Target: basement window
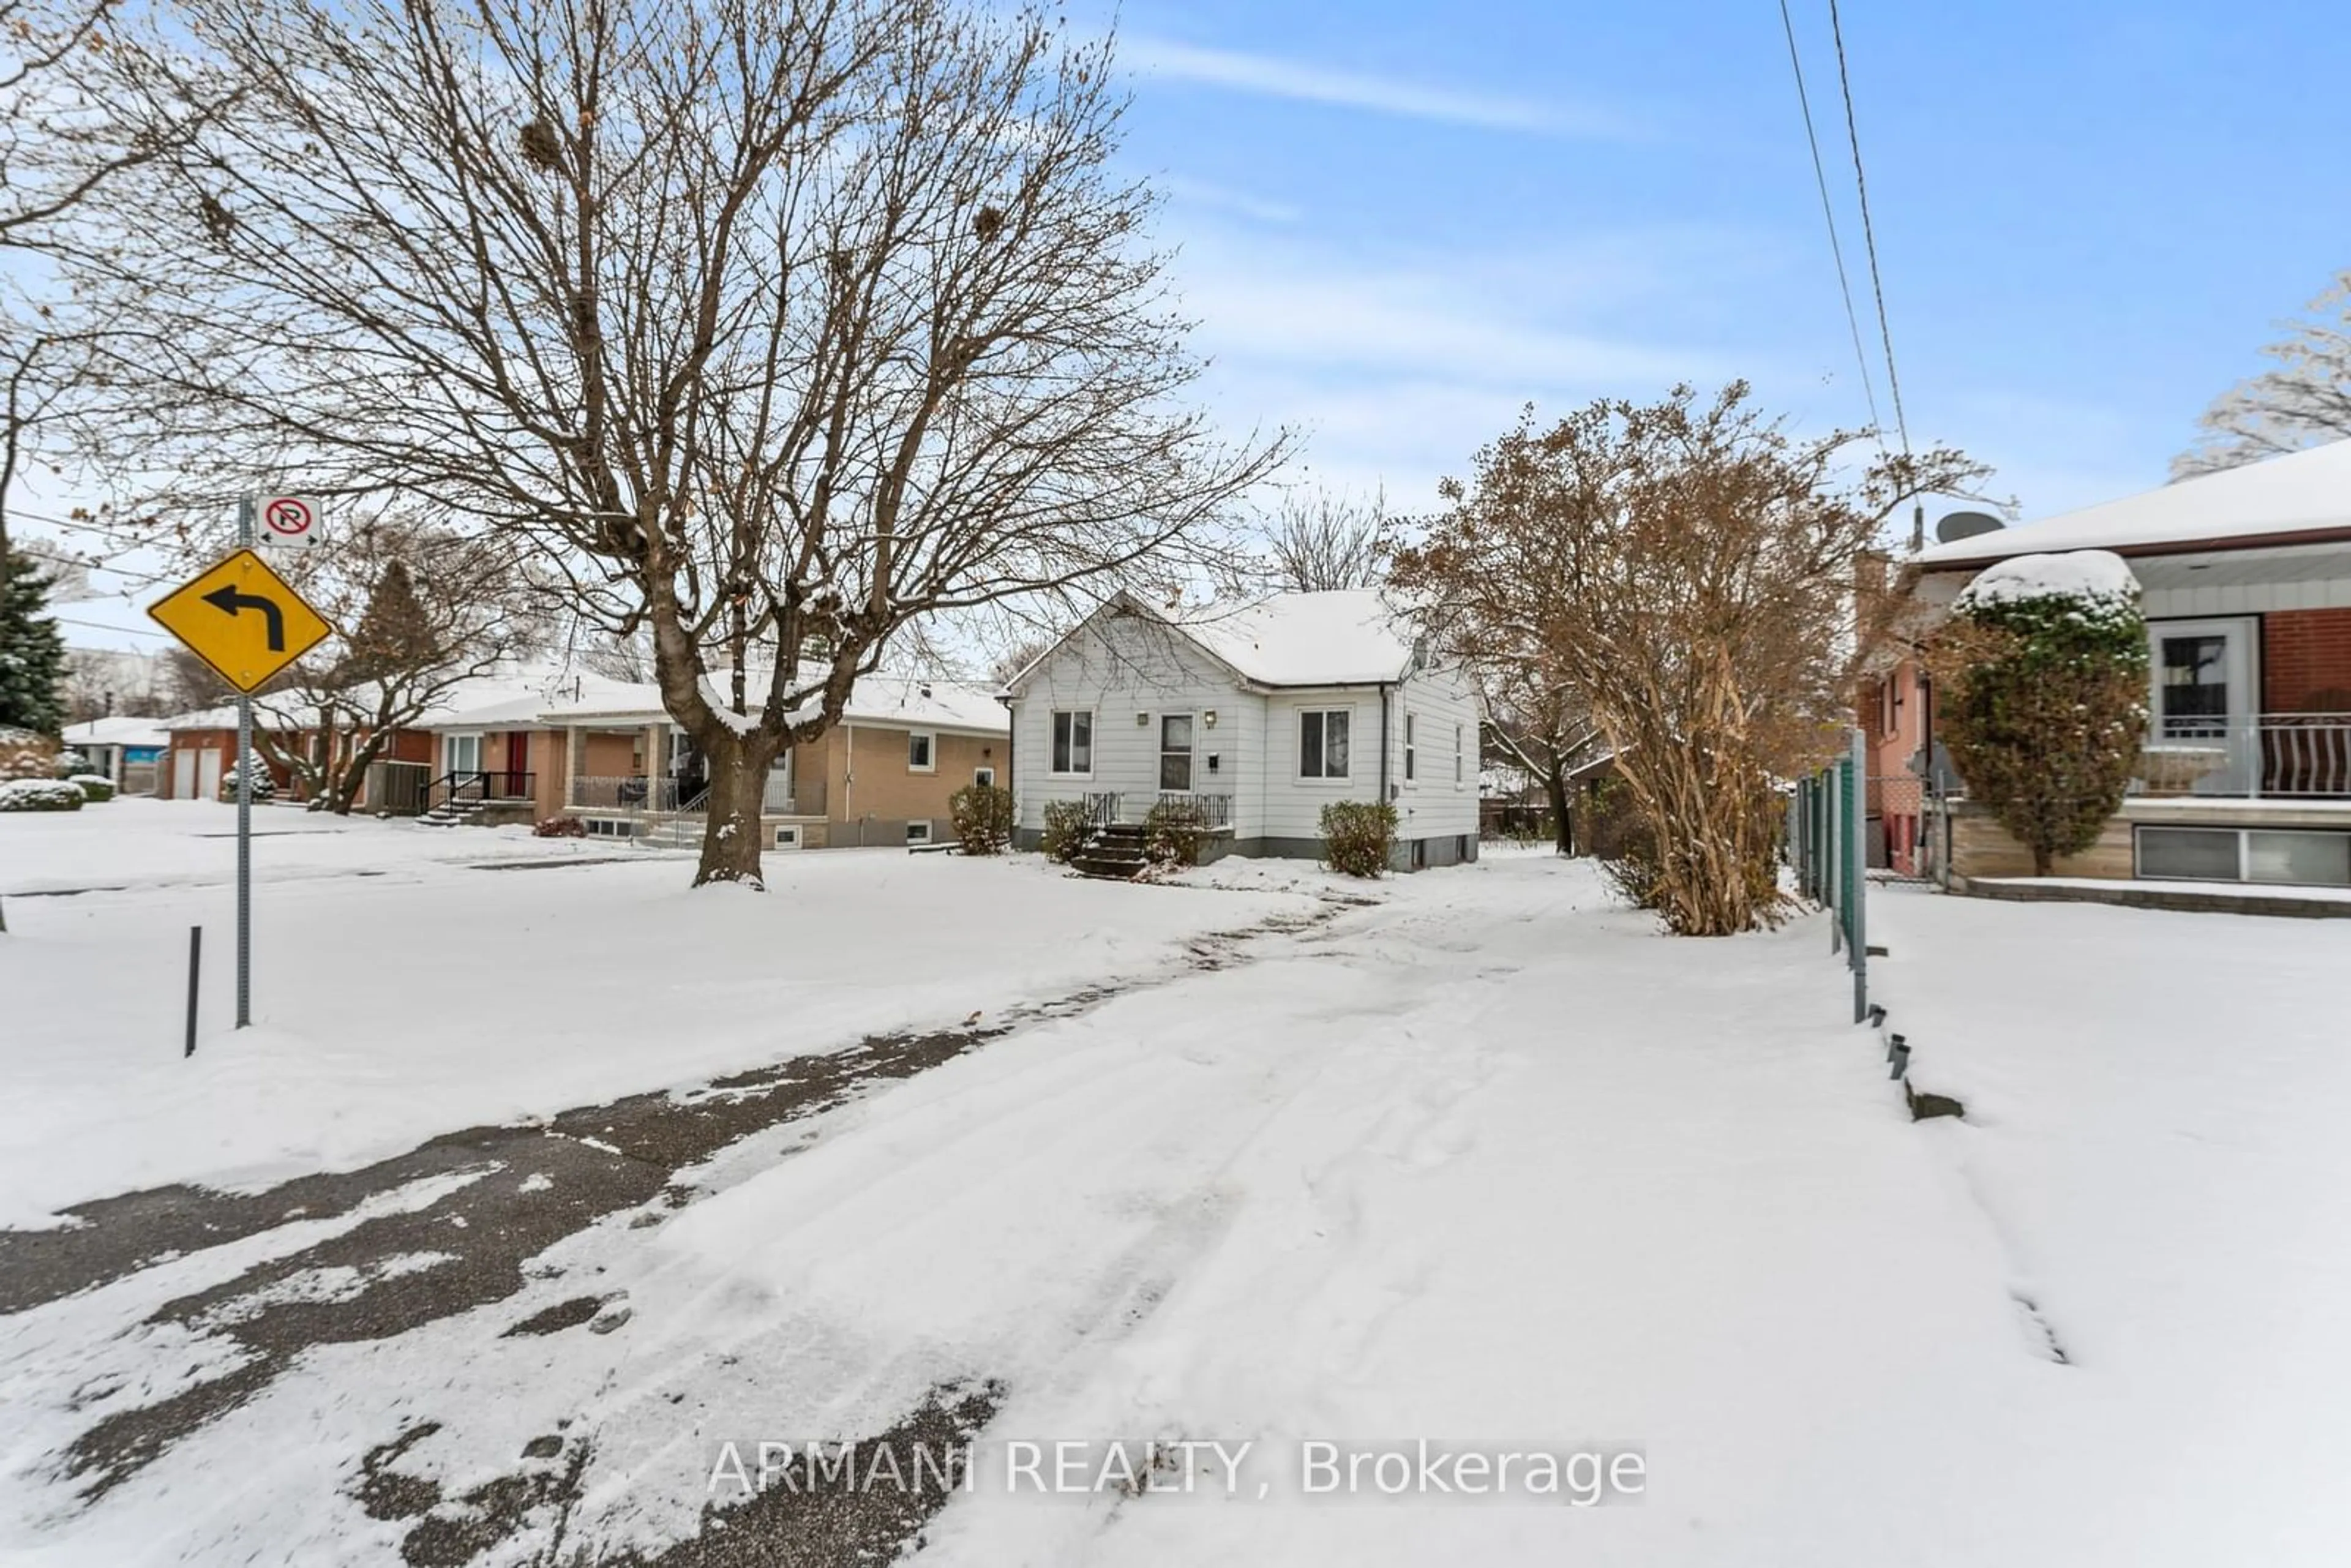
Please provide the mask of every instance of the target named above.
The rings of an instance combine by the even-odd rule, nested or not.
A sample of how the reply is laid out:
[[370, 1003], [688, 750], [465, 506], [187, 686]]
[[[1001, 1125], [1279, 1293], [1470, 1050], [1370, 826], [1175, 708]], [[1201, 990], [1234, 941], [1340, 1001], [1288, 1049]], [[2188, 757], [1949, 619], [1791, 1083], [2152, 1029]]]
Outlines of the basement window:
[[2324, 830], [2211, 828], [2141, 825], [2135, 831], [2135, 873], [2142, 879], [2232, 882], [2283, 885], [2351, 886], [2351, 832]]

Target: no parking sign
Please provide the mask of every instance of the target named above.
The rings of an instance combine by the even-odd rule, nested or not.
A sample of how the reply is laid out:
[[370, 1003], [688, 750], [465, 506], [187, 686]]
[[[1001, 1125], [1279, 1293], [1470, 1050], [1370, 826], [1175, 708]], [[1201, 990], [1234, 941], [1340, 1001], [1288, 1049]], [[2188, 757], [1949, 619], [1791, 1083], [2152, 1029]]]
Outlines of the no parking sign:
[[319, 541], [320, 509], [315, 498], [287, 496], [263, 497], [258, 504], [256, 540], [265, 547], [307, 547]]

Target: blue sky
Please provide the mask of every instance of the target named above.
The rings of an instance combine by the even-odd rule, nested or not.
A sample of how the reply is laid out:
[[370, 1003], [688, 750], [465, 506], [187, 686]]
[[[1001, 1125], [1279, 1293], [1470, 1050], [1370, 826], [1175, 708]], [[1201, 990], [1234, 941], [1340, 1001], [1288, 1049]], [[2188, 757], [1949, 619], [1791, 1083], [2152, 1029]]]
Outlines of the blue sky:
[[[1447, 9], [1396, 0], [1134, 0], [1115, 18], [1134, 90], [1126, 158], [1169, 192], [1162, 223], [1225, 416], [1303, 426], [1311, 472], [1345, 488], [1384, 483], [1393, 506], [1413, 511], [1528, 399], [1552, 412], [1599, 394], [1653, 396], [1679, 376], [1708, 384], [1739, 374], [1811, 430], [1867, 419], [1774, 0], [1614, 5], [1509, 0]], [[2043, 4], [1848, 0], [1843, 17], [1896, 353], [1913, 439], [1949, 439], [1998, 467], [1993, 486], [2032, 517], [2158, 485], [2210, 397], [2259, 367], [2258, 347], [2351, 258], [2351, 183], [2335, 82], [2340, 17], [2294, 0]], [[1791, 0], [1865, 332], [1873, 327], [1824, 0]]]
[[[1298, 477], [1363, 494], [1384, 485], [1393, 508], [1414, 513], [1529, 401], [1554, 413], [1596, 395], [1655, 396], [1675, 381], [1752, 380], [1762, 402], [1813, 431], [1867, 419], [1773, 0], [1594, 5], [1580, 0], [1492, 0], [1452, 10], [1391, 0], [1133, 0], [1116, 12], [1075, 0], [1072, 27], [1118, 26], [1134, 95], [1124, 163], [1166, 191], [1159, 237], [1179, 248], [1175, 275], [1215, 366], [1205, 389], [1229, 425], [1291, 423], [1308, 437]], [[1895, 346], [1914, 439], [1952, 441], [1997, 467], [1992, 486], [2032, 517], [2159, 485], [2210, 397], [2259, 367], [2258, 346], [2351, 258], [2351, 170], [2338, 110], [2339, 17], [2303, 0], [2023, 4], [2016, 0], [1849, 0], [1844, 17]], [[1791, 0], [1865, 328], [1872, 325], [1824, 0]], [[78, 625], [76, 642], [154, 646], [136, 603], [89, 603], [68, 613], [128, 627], [120, 637]]]

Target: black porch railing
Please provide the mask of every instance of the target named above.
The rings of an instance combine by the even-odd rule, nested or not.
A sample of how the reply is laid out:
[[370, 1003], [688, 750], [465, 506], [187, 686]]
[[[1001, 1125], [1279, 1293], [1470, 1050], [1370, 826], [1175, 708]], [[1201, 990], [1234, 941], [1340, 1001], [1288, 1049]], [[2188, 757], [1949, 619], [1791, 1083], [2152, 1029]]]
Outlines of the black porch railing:
[[536, 799], [535, 774], [529, 771], [498, 770], [453, 770], [430, 780], [424, 792], [423, 810], [432, 810], [447, 805], [461, 810], [509, 801], [528, 802]]
[[1089, 792], [1081, 797], [1089, 821], [1096, 825], [1143, 821], [1154, 805], [1186, 810], [1204, 825], [1214, 829], [1232, 826], [1232, 795], [1162, 791], [1131, 796], [1119, 792]]

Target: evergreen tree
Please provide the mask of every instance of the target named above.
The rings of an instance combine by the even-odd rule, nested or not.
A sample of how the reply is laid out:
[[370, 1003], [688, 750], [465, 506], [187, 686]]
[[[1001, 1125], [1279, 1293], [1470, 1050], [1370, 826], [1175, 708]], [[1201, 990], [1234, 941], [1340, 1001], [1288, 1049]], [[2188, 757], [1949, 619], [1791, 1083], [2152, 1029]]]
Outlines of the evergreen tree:
[[395, 558], [384, 568], [372, 591], [360, 623], [349, 640], [349, 652], [341, 674], [350, 681], [381, 680], [388, 675], [425, 670], [443, 661], [447, 653], [440, 645], [405, 561]]
[[1937, 722], [1970, 799], [1982, 801], [2032, 857], [2034, 876], [2049, 875], [2057, 858], [2088, 851], [2118, 810], [2137, 766], [2147, 723], [2148, 645], [2137, 583], [2123, 559], [2102, 550], [2018, 557], [1986, 570], [1962, 592], [1929, 654], [1937, 671]]
[[46, 611], [51, 579], [39, 573], [36, 561], [22, 554], [11, 554], [0, 577], [0, 728], [15, 727], [55, 737], [66, 719], [62, 692], [67, 670], [66, 650], [60, 627]]

